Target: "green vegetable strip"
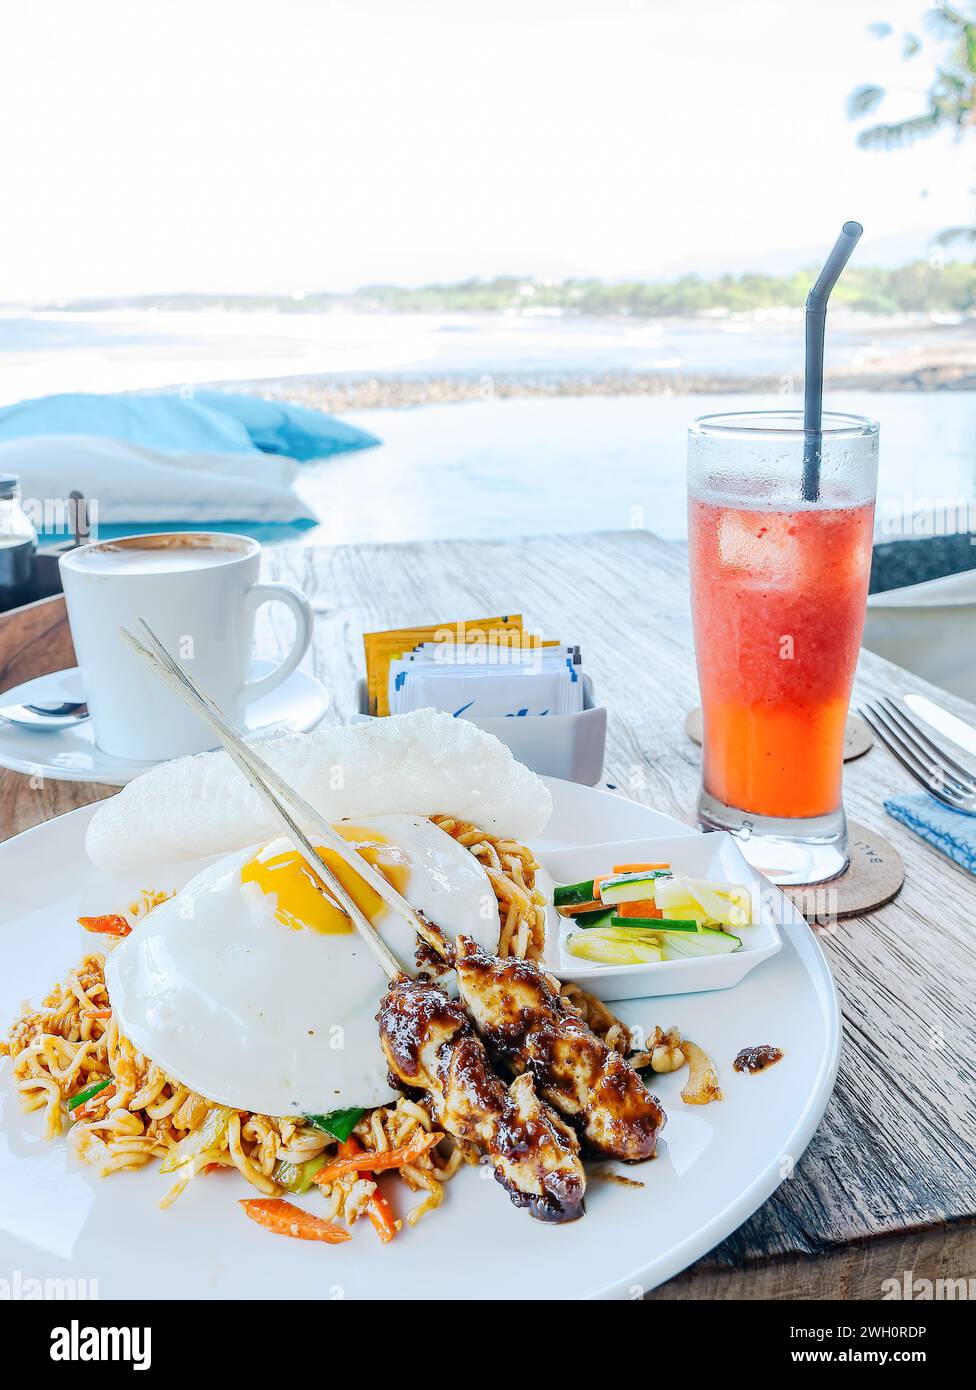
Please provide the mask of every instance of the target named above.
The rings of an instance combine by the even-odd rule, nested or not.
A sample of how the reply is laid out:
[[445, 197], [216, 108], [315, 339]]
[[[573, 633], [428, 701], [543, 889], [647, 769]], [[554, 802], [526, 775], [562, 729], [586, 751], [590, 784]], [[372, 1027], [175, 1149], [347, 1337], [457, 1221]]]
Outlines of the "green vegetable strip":
[[92, 1085], [71, 1097], [67, 1102], [67, 1109], [71, 1111], [84, 1104], [111, 1084], [111, 1077], [102, 1080]]
[[576, 905], [587, 902], [595, 901], [593, 880], [589, 879], [574, 884], [556, 885], [553, 892], [553, 906], [558, 907]]
[[365, 1112], [363, 1108], [339, 1110], [322, 1115], [311, 1114], [306, 1116], [306, 1120], [315, 1127], [329, 1134], [339, 1141], [345, 1141], [350, 1135], [358, 1122]]
[[295, 1195], [303, 1195], [311, 1189], [315, 1175], [328, 1161], [324, 1154], [299, 1164], [288, 1162], [278, 1162], [272, 1174], [274, 1181]]
[[576, 929], [591, 929], [595, 927], [611, 925], [614, 920], [613, 908], [602, 908], [591, 912], [576, 914], [566, 920]]
[[678, 932], [699, 933], [702, 929], [697, 921], [689, 919], [647, 918], [634, 918], [622, 917], [615, 914], [610, 917], [610, 925], [615, 928], [653, 933], [669, 932]]

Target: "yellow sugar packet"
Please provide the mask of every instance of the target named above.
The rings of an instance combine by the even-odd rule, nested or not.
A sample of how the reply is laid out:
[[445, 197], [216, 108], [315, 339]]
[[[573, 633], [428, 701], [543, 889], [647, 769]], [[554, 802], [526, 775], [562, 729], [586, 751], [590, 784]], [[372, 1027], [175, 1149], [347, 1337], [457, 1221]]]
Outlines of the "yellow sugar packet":
[[522, 615], [516, 614], [473, 620], [466, 620], [364, 634], [369, 714], [384, 716], [389, 715], [388, 686], [389, 667], [392, 660], [401, 658], [423, 642], [436, 641], [472, 642], [486, 640], [486, 633], [508, 631], [522, 632]]

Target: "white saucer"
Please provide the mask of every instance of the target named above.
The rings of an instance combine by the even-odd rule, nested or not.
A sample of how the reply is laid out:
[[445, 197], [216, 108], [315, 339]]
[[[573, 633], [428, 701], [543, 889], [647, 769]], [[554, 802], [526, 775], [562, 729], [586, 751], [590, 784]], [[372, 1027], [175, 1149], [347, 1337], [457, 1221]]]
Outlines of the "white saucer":
[[[33, 730], [0, 720], [0, 765], [17, 772], [56, 780], [102, 783], [121, 787], [155, 763], [113, 757], [96, 747], [90, 719], [65, 730]], [[329, 705], [329, 696], [319, 680], [298, 669], [278, 687], [254, 703], [247, 712], [244, 731], [252, 734], [279, 726], [305, 733], [321, 720]], [[0, 694], [0, 704], [45, 704], [85, 700], [79, 668], [70, 668], [31, 680]], [[253, 663], [252, 679], [268, 673], [275, 663], [257, 660]]]

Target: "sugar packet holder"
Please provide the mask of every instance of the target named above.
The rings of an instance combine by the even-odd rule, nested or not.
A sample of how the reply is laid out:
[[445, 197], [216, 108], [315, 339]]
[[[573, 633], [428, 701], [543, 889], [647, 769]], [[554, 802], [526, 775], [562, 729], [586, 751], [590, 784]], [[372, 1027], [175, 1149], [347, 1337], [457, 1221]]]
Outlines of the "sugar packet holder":
[[[607, 709], [596, 703], [592, 681], [588, 675], [583, 675], [583, 708], [574, 713], [518, 717], [492, 717], [470, 721], [494, 735], [510, 748], [515, 758], [542, 776], [550, 776], [591, 786], [602, 780], [606, 741]], [[357, 681], [356, 710], [350, 722], [357, 723], [371, 718], [366, 681]]]

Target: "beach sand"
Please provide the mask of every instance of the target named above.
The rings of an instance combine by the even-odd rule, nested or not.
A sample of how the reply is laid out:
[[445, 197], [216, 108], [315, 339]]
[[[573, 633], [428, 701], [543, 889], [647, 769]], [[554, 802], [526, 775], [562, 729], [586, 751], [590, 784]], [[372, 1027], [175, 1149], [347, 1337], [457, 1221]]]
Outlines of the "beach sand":
[[[578, 373], [555, 370], [543, 372], [421, 375], [399, 376], [394, 373], [379, 375], [284, 376], [278, 379], [220, 384], [226, 389], [246, 389], [258, 394], [286, 399], [331, 412], [519, 398], [586, 397], [628, 397], [795, 394], [803, 383], [790, 375], [760, 375], [689, 373], [679, 371]], [[919, 346], [913, 350], [874, 359], [863, 367], [825, 373], [825, 386], [831, 391], [914, 392], [976, 389], [976, 339], [948, 346]]]

